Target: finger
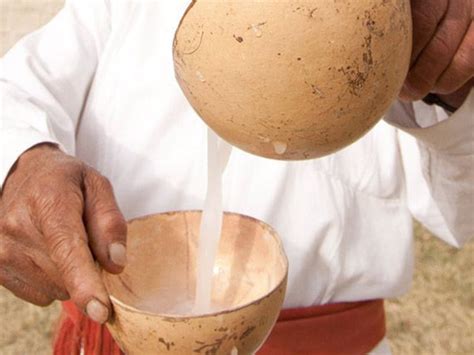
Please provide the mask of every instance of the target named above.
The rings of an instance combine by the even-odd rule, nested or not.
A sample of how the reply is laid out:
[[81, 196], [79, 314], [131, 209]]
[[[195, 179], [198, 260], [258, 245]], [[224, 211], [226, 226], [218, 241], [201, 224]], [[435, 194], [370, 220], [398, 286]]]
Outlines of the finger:
[[11, 273], [5, 268], [0, 268], [0, 285], [11, 291], [15, 296], [35, 305], [44, 307], [49, 305], [55, 300], [47, 294], [39, 291], [33, 287], [24, 282], [19, 278], [15, 276]]
[[442, 101], [455, 108], [460, 108], [464, 103], [469, 95], [471, 91], [474, 86], [474, 78], [473, 78], [467, 82], [464, 86], [452, 93], [448, 94], [438, 94], [439, 97]]
[[[50, 297], [57, 300], [65, 300], [69, 299], [69, 295], [62, 283], [57, 277], [51, 277], [50, 274], [57, 275], [57, 272], [55, 267], [51, 261], [45, 260], [47, 257], [30, 256], [31, 254], [26, 250], [21, 257], [16, 257], [13, 265], [11, 264], [10, 268], [11, 272], [17, 276], [20, 280], [29, 286]], [[49, 274], [45, 270], [45, 269], [50, 270]], [[51, 272], [51, 270], [55, 270], [55, 272]]]
[[41, 217], [41, 230], [44, 235], [53, 261], [62, 275], [65, 286], [72, 299], [80, 309], [84, 310], [87, 315], [96, 322], [103, 323], [108, 319], [110, 312], [110, 305], [107, 292], [99, 274], [88, 246], [88, 242], [85, 229], [82, 220], [82, 212], [77, 206], [58, 201], [54, 209], [56, 213]]
[[470, 23], [470, 10], [465, 2], [450, 1], [446, 15], [440, 24], [434, 36], [420, 54], [415, 63], [410, 70], [401, 94], [401, 98], [407, 100], [419, 100], [426, 96], [434, 87], [438, 79], [448, 66], [460, 45]]
[[89, 243], [92, 251], [95, 257], [102, 267], [109, 272], [114, 273], [121, 273], [126, 263], [126, 245], [127, 225], [115, 199], [112, 186], [108, 180], [94, 170], [90, 169], [85, 175], [84, 186], [85, 205], [84, 214], [84, 218], [89, 238]]
[[69, 294], [64, 286], [61, 275], [47, 253], [44, 243], [40, 243], [45, 239], [32, 223], [30, 218], [23, 215], [15, 211], [7, 215], [2, 221], [3, 233], [0, 240], [0, 250], [9, 250], [8, 255], [3, 258], [4, 264], [10, 267], [16, 266], [19, 272], [16, 275], [25, 275], [21, 279], [25, 282], [31, 285], [37, 285], [37, 288], [49, 294], [57, 300], [65, 300], [69, 298]]
[[413, 46], [411, 64], [414, 64], [422, 51], [435, 35], [437, 27], [443, 18], [448, 8], [448, 0], [437, 1], [437, 6], [427, 6], [427, 0], [412, 0], [411, 2], [412, 16], [414, 25], [413, 28]]
[[59, 272], [46, 253], [45, 245], [35, 242], [43, 240], [42, 235], [36, 229], [29, 218], [26, 218], [21, 212], [13, 211], [4, 216], [1, 222], [3, 232], [0, 236], [0, 265], [11, 269], [13, 273], [19, 277], [25, 283], [56, 299], [65, 300], [69, 298], [67, 291], [64, 286]]
[[441, 94], [448, 94], [454, 92], [464, 86], [474, 75], [474, 22], [471, 22], [470, 28], [457, 52], [449, 66], [441, 76], [435, 86], [434, 92]]
[[33, 274], [37, 277], [36, 270], [30, 266], [26, 266], [22, 263], [24, 259], [21, 251], [15, 250], [15, 245], [5, 234], [1, 233], [0, 236], [0, 284], [14, 293], [17, 297], [34, 304], [41, 306], [47, 306], [56, 298], [46, 292], [42, 291], [33, 285], [30, 285], [19, 277], [17, 272], [12, 271], [12, 267], [16, 267], [20, 271], [22, 275]]

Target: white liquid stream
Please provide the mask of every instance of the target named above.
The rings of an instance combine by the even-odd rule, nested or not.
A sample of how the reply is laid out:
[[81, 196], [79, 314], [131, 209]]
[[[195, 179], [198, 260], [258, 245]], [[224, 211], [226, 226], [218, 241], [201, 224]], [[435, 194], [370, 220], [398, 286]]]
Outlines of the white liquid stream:
[[211, 306], [212, 282], [214, 265], [222, 229], [223, 212], [222, 191], [222, 178], [233, 148], [227, 143], [221, 139], [210, 129], [208, 129], [208, 178], [207, 193], [201, 220], [197, 265], [197, 279], [195, 301], [193, 312], [195, 314], [204, 314], [212, 311]]

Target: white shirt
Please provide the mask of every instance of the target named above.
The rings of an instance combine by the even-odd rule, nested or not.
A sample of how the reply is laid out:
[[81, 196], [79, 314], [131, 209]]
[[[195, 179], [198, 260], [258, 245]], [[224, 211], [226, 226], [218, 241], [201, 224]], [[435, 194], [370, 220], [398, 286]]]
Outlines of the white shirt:
[[[226, 210], [253, 216], [273, 226], [282, 238], [290, 263], [289, 283], [285, 307], [305, 306], [322, 303], [396, 297], [408, 290], [413, 273], [413, 253], [412, 216], [418, 219], [449, 244], [461, 246], [474, 234], [474, 89], [463, 107], [450, 117], [441, 109], [418, 103], [412, 105], [395, 103], [382, 121], [364, 137], [346, 149], [321, 159], [299, 162], [271, 161], [234, 149], [224, 180], [224, 205]], [[171, 210], [202, 209], [206, 187], [206, 127], [184, 98], [175, 80], [171, 50], [174, 32], [189, 0], [149, 1], [71, 0], [56, 18], [44, 28], [25, 38], [1, 60], [0, 182], [4, 181], [8, 171], [22, 152], [39, 142], [56, 142], [69, 154], [75, 155], [97, 169], [112, 181], [121, 208], [127, 218]], [[405, 132], [395, 127], [395, 123], [404, 127]]]

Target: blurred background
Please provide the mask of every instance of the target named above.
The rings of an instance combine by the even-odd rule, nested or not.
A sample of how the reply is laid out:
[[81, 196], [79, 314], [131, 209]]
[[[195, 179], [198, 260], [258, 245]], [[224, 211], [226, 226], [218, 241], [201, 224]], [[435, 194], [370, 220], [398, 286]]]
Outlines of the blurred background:
[[[400, 299], [387, 302], [388, 320], [388, 335], [394, 354], [433, 354], [437, 355], [466, 354], [474, 354], [474, 241], [459, 251], [440, 242], [421, 226], [416, 225], [416, 271], [413, 287], [410, 293]], [[51, 354], [52, 325], [58, 316], [60, 307], [57, 303], [47, 308], [41, 308], [22, 302], [0, 287], [0, 355]], [[2, 55], [24, 35], [38, 28], [48, 21], [62, 7], [64, 0], [0, 0], [0, 55]]]

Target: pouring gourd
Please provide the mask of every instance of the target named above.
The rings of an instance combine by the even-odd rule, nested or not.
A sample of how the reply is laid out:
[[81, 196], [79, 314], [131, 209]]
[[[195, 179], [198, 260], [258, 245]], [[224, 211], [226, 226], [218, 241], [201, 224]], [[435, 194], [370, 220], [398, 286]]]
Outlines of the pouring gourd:
[[177, 79], [185, 95], [200, 117], [223, 139], [245, 151], [268, 158], [287, 160], [299, 160], [320, 157], [336, 151], [356, 141], [376, 124], [398, 94], [408, 71], [412, 44], [412, 26], [409, 0], [307, 1], [228, 1], [197, 0], [192, 2], [184, 16], [176, 33], [174, 45], [174, 60]]

